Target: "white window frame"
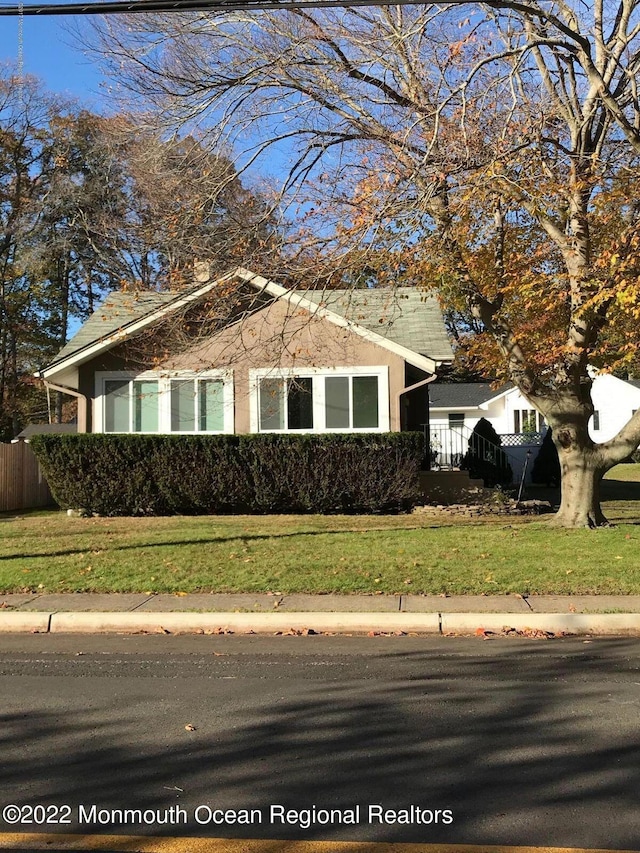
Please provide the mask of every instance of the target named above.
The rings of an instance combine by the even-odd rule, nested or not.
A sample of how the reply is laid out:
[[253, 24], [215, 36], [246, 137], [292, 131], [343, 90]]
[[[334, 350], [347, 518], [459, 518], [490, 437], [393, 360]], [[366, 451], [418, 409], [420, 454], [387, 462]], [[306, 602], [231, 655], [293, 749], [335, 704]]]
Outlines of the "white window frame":
[[[542, 415], [539, 411], [532, 407], [527, 408], [515, 408], [512, 410], [513, 420], [513, 434], [526, 434], [534, 432], [542, 432], [546, 424]], [[523, 430], [525, 412], [527, 419], [533, 413], [535, 424], [535, 430]], [[515, 418], [517, 413], [520, 429], [516, 430]]]
[[[257, 368], [249, 371], [250, 429], [252, 433], [310, 434], [323, 433], [375, 433], [388, 432], [390, 428], [389, 369], [387, 365], [364, 366], [325, 368]], [[259, 430], [259, 383], [264, 378], [283, 380], [313, 378], [313, 429]], [[325, 388], [324, 379], [328, 377], [358, 377], [361, 376], [375, 376], [378, 380], [378, 427], [357, 427], [329, 428], [325, 427]], [[350, 383], [350, 414], [352, 418], [352, 392]]]
[[[105, 433], [105, 381], [126, 381], [130, 383], [137, 381], [158, 381], [158, 431], [151, 433], [135, 432], [107, 434], [160, 434], [183, 435], [230, 434], [234, 431], [234, 388], [232, 371], [226, 370], [192, 371], [181, 370], [168, 372], [146, 371], [139, 373], [131, 371], [101, 371], [95, 373], [95, 401], [93, 427], [93, 432]], [[171, 429], [171, 382], [175, 380], [205, 380], [208, 379], [223, 379], [223, 420], [224, 426], [222, 430], [203, 430], [175, 431]]]

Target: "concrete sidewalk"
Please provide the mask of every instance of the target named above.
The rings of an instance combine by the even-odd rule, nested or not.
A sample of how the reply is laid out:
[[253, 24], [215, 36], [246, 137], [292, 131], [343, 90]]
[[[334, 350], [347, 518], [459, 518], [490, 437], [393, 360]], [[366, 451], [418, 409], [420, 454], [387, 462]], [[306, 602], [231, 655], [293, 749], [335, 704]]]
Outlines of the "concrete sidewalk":
[[394, 632], [440, 634], [517, 633], [546, 632], [550, 634], [640, 635], [640, 596], [436, 596], [402, 595], [200, 594], [175, 595], [157, 594], [79, 594], [0, 594], [0, 632], [81, 632], [85, 633], [128, 632], [269, 633], [293, 631], [357, 633]]

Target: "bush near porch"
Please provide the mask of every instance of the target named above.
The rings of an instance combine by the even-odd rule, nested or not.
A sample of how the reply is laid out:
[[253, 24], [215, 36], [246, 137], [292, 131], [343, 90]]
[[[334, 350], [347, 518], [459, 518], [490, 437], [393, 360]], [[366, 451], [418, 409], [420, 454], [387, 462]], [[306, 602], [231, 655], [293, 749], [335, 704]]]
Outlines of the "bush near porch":
[[378, 434], [282, 435], [111, 435], [95, 434], [34, 436], [31, 442], [58, 505], [106, 516], [137, 516], [242, 513], [378, 513], [410, 510], [422, 497], [419, 474], [424, 451], [422, 434], [406, 432]]

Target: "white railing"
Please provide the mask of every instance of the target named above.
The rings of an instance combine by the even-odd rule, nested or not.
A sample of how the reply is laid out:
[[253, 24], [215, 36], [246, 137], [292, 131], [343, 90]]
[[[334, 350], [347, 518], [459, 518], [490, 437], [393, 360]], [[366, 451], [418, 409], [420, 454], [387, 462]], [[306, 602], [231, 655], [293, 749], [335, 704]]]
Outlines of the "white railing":
[[[429, 456], [429, 466], [432, 470], [445, 469], [457, 469], [470, 446], [470, 441], [473, 431], [466, 425], [429, 425], [423, 425], [425, 442]], [[522, 470], [523, 463], [522, 448], [541, 445], [544, 433], [529, 433], [500, 434], [501, 444], [498, 446], [492, 442], [476, 434], [473, 441], [476, 454], [486, 461], [496, 462], [501, 452], [507, 457], [515, 475]]]

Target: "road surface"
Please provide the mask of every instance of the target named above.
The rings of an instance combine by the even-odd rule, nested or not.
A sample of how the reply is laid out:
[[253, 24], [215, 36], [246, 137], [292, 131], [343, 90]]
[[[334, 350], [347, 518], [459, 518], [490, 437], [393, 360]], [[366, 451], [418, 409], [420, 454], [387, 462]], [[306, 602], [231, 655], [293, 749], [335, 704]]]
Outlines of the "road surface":
[[[552, 640], [373, 637], [144, 636], [74, 637], [33, 635], [0, 638], [0, 804], [4, 809], [0, 845], [16, 832], [185, 838], [189, 836], [308, 842], [289, 846], [291, 853], [332, 850], [328, 843], [347, 841], [452, 845], [506, 846], [640, 850], [640, 641], [634, 639]], [[268, 845], [269, 853], [287, 847]]]

